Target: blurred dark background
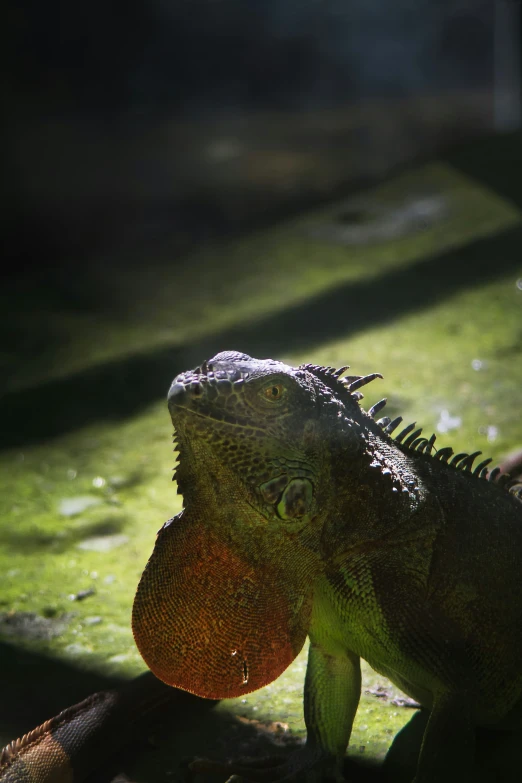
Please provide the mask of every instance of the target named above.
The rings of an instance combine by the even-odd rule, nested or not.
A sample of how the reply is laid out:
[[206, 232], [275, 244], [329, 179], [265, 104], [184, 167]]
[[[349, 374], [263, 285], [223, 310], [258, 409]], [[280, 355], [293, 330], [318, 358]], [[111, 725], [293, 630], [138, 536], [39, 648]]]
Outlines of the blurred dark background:
[[147, 248], [168, 236], [179, 249], [279, 217], [307, 205], [321, 202], [389, 172], [394, 167], [464, 139], [486, 133], [517, 129], [520, 123], [520, 4], [515, 0], [298, 0], [170, 0], [124, 3], [9, 0], [3, 6], [0, 38], [3, 53], [2, 234], [5, 270], [14, 276], [59, 265], [85, 263], [102, 249], [114, 251], [137, 244]]

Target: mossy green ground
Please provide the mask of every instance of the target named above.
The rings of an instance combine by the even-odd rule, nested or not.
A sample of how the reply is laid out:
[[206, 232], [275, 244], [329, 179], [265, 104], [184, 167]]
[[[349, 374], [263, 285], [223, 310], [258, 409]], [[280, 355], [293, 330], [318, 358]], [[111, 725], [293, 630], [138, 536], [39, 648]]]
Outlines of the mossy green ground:
[[[519, 228], [522, 223], [520, 210], [511, 202], [442, 162], [415, 169], [363, 195], [367, 234], [339, 235], [341, 216], [354, 205], [336, 204], [260, 234], [199, 252], [181, 268], [150, 263], [146, 282], [131, 274], [121, 280], [120, 297], [136, 303], [135, 314], [118, 319], [117, 314], [86, 325], [85, 316], [50, 311], [60, 338], [48, 363], [12, 364], [11, 389], [61, 375], [132, 352], [154, 350], [162, 344], [189, 346], [194, 354], [207, 336], [246, 325], [270, 325], [270, 316], [297, 304], [304, 306], [341, 286], [366, 285], [377, 292], [375, 310], [345, 332], [315, 334], [314, 308], [309, 313], [310, 340], [300, 339], [294, 347], [275, 338], [272, 354], [293, 364], [303, 362], [350, 366], [357, 373], [380, 371], [385, 377], [369, 386], [364, 406], [388, 396], [386, 413], [423, 424], [426, 432], [438, 431], [438, 441], [459, 451], [481, 450], [498, 459], [522, 443], [521, 397], [522, 379], [522, 262], [502, 265], [502, 252], [522, 259], [522, 249], [496, 240]], [[171, 427], [164, 401], [153, 403], [132, 418], [89, 425], [48, 441], [3, 452], [0, 458], [0, 574], [0, 632], [6, 650], [35, 657], [45, 671], [46, 661], [53, 661], [53, 678], [39, 678], [31, 687], [38, 690], [37, 709], [32, 708], [23, 669], [3, 667], [9, 679], [21, 678], [22, 705], [17, 701], [15, 681], [0, 712], [0, 745], [58, 704], [52, 696], [62, 666], [108, 679], [134, 676], [145, 668], [131, 640], [130, 615], [134, 591], [161, 523], [182, 508], [171, 479], [172, 464]], [[304, 651], [278, 681], [243, 699], [223, 702], [215, 709], [237, 717], [240, 723], [215, 722], [168, 737], [158, 754], [150, 754], [133, 769], [134, 781], [177, 780], [179, 758], [189, 754], [251, 752], [260, 744], [303, 738], [302, 687], [306, 662]], [[412, 715], [396, 690], [365, 666], [363, 693], [349, 752], [354, 756], [381, 761], [393, 737]], [[440, 277], [427, 276], [425, 284], [437, 292], [424, 291], [421, 261], [454, 252], [456, 268], [440, 263]], [[484, 253], [480, 241], [489, 242], [491, 273], [476, 276], [468, 253]], [[412, 284], [412, 302], [394, 287], [378, 290], [388, 274], [398, 272]], [[408, 206], [429, 195], [433, 209], [427, 217], [408, 219]], [[400, 294], [406, 304], [383, 318], [380, 302], [391, 304]], [[459, 252], [467, 254], [466, 280], [458, 265]], [[404, 228], [387, 235], [389, 215]], [[245, 349], [237, 343], [217, 346], [221, 349]], [[244, 737], [232, 727], [256, 729]], [[62, 707], [71, 700], [63, 693]]]

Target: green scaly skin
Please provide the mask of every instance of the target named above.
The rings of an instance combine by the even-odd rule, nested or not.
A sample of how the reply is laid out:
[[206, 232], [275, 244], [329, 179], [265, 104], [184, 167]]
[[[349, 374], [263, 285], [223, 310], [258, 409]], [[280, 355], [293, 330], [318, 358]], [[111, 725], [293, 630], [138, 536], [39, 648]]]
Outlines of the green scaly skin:
[[[233, 773], [257, 780], [342, 778], [343, 761], [360, 695], [360, 657], [364, 659], [430, 711], [414, 783], [462, 782], [472, 776], [475, 727], [483, 725], [519, 731], [522, 718], [522, 579], [522, 506], [519, 487], [502, 487], [484, 478], [485, 466], [472, 473], [473, 456], [459, 455], [458, 467], [446, 465], [450, 450], [435, 452], [434, 445], [416, 432], [390, 437], [398, 422], [374, 421], [377, 405], [367, 413], [360, 407], [357, 389], [377, 376], [340, 378], [341, 371], [309, 365], [295, 368], [270, 360], [256, 360], [241, 353], [225, 352], [175, 379], [168, 397], [179, 448], [178, 486], [184, 497], [184, 510], [160, 529], [155, 548], [139, 584], [133, 611], [133, 630], [138, 647], [153, 673], [166, 683], [211, 699], [242, 695], [273, 681], [295, 658], [308, 634], [311, 644], [305, 686], [306, 747], [277, 765], [224, 765], [202, 761], [192, 764], [195, 770]], [[68, 777], [16, 777], [0, 768], [0, 781], [38, 783], [82, 780], [80, 774]], [[23, 740], [8, 753], [11, 774], [24, 749]], [[56, 738], [56, 722], [41, 733], [51, 741]], [[72, 733], [80, 741], [83, 729], [77, 720]]]

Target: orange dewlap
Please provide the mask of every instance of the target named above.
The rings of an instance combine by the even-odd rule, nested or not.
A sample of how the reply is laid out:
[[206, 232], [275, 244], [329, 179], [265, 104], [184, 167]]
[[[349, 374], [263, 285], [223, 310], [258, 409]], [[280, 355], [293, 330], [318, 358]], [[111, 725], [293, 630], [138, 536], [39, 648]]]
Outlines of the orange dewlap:
[[204, 524], [185, 510], [159, 531], [154, 550], [140, 581], [133, 608], [133, 633], [140, 652], [152, 672], [165, 683], [207, 698], [236, 697], [260, 688], [277, 678], [297, 655], [305, 641], [311, 608], [310, 585], [303, 572], [289, 579], [290, 565], [284, 556], [267, 557], [257, 562], [242, 557], [236, 546], [210, 524]]

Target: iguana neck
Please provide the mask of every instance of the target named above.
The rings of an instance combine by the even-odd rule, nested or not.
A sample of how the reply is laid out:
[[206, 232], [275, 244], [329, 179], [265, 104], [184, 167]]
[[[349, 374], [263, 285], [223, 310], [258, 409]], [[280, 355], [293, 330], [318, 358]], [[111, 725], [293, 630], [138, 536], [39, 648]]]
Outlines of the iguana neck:
[[[344, 547], [349, 548], [351, 543], [361, 545], [384, 538], [393, 533], [395, 542], [411, 537], [413, 528], [417, 537], [419, 530], [419, 512], [434, 500], [430, 498], [423, 480], [416, 469], [414, 459], [406, 455], [389, 439], [383, 439], [369, 429], [361, 429], [358, 436], [359, 448], [356, 454], [353, 449], [340, 442], [332, 448], [330, 492], [336, 501], [329, 506], [331, 510], [326, 521], [322, 539], [335, 548], [341, 539]], [[430, 530], [424, 530], [431, 535], [436, 524], [437, 515], [429, 514]]]

